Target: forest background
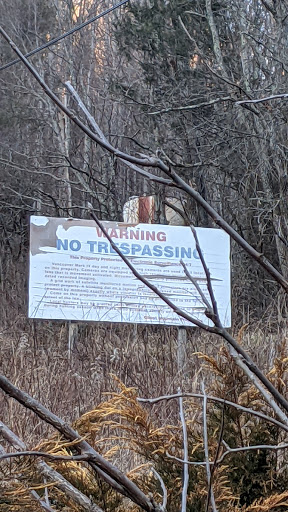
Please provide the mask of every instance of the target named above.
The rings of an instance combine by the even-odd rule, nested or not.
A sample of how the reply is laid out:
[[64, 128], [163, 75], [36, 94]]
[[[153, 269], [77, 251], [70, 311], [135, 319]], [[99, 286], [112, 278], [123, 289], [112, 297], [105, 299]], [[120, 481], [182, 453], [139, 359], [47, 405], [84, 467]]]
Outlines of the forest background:
[[[195, 226], [215, 227], [213, 216], [188, 194], [136, 172], [85, 134], [50, 100], [21, 61], [0, 71], [0, 129], [1, 133], [0, 240], [1, 296], [0, 309], [1, 373], [69, 423], [75, 422], [78, 432], [110, 460], [115, 463], [159, 502], [167, 488], [167, 510], [183, 507], [183, 484], [189, 480], [185, 503], [187, 510], [288, 510], [286, 451], [278, 448], [235, 451], [219, 462], [224, 450], [256, 446], [286, 446], [286, 429], [257, 416], [205, 401], [206, 393], [276, 418], [278, 414], [250, 377], [244, 373], [218, 336], [194, 327], [188, 330], [184, 368], [178, 369], [176, 328], [98, 324], [72, 324], [27, 319], [29, 215], [89, 217], [88, 201], [100, 220], [122, 220], [123, 204], [133, 195], [155, 195], [158, 205], [155, 222], [165, 222], [165, 201], [177, 196], [184, 205], [186, 222]], [[264, 258], [268, 259], [286, 280], [288, 276], [287, 129], [287, 48], [288, 0], [166, 0], [134, 0], [29, 58], [43, 80], [65, 106], [87, 124], [86, 118], [64, 84], [69, 80], [111, 144], [126, 154], [161, 160], [207, 202]], [[231, 243], [233, 327], [230, 331], [283, 396], [287, 386], [287, 290], [232, 239]], [[110, 7], [110, 2], [87, 0], [12, 0], [1, 7], [1, 25], [24, 55]], [[48, 487], [31, 459], [1, 464], [4, 482], [0, 488], [0, 510], [41, 510], [42, 504], [29, 492], [37, 487], [40, 496], [51, 510], [81, 510], [86, 508], [57, 486]], [[54, 438], [51, 427], [3, 393], [0, 398], [1, 420], [29, 447], [64, 455], [75, 454], [60, 437]], [[131, 504], [90, 474], [86, 466], [75, 461], [65, 465], [52, 462], [58, 471], [90, 500], [88, 510], [96, 504], [103, 510], [138, 510], [139, 503]], [[186, 421], [179, 421], [180, 398], [145, 407], [136, 398], [175, 394], [180, 388], [183, 393], [199, 393], [204, 400], [184, 399]], [[214, 463], [210, 475], [205, 465], [183, 465], [182, 429], [189, 431], [187, 446], [191, 462], [207, 461], [207, 446]], [[15, 59], [15, 54], [5, 39], [1, 38], [1, 66]], [[145, 165], [143, 169], [163, 178], [162, 168]], [[75, 336], [73, 353], [66, 353], [69, 337]], [[3, 451], [10, 449], [2, 427]], [[277, 417], [287, 425], [282, 408]], [[202, 426], [208, 432], [209, 442], [205, 443]]]

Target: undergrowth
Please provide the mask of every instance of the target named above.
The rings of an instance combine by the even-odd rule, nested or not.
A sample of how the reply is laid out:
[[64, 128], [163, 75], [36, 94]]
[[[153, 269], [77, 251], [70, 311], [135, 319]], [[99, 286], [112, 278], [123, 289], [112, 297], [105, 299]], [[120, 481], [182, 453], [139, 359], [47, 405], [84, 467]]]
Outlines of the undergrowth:
[[[69, 358], [64, 349], [67, 341], [65, 327], [59, 324], [57, 339], [38, 339], [36, 344], [31, 333], [25, 332], [16, 340], [7, 336], [2, 342], [1, 371], [17, 385], [37, 398], [54, 412], [73, 424], [74, 428], [99, 452], [120, 468], [147, 493], [152, 493], [157, 502], [161, 503], [163, 491], [155, 472], [161, 476], [168, 493], [167, 512], [172, 512], [181, 508], [183, 442], [178, 399], [165, 400], [153, 405], [138, 402], [137, 396], [147, 397], [176, 393], [179, 385], [183, 391], [200, 393], [204, 381], [206, 393], [223, 399], [224, 403], [208, 402], [209, 456], [211, 463], [225, 451], [224, 441], [230, 448], [268, 444], [275, 445], [286, 441], [286, 434], [277, 426], [225, 404], [225, 399], [270, 415], [271, 411], [256, 389], [236, 366], [225, 347], [220, 345], [219, 339], [191, 331], [187, 346], [187, 363], [183, 372], [178, 372], [176, 353], [176, 330], [123, 327], [110, 329], [98, 326], [90, 330], [89, 338], [85, 329], [79, 334], [78, 343]], [[288, 498], [287, 451], [258, 450], [230, 453], [214, 468], [212, 486], [218, 511], [258, 512], [288, 510]], [[37, 489], [39, 494], [44, 493], [44, 485], [34, 460], [28, 458], [1, 463], [0, 512], [40, 510], [39, 506], [31, 496], [28, 489]], [[74, 446], [40, 422], [30, 413], [9, 399], [1, 396], [2, 419], [29, 447], [55, 454], [75, 454]], [[74, 462], [49, 463], [76, 487], [83, 491], [105, 511], [113, 512], [136, 511], [137, 507], [100, 481], [85, 464]], [[261, 333], [250, 332], [248, 326], [240, 330], [238, 339], [262, 365], [266, 364], [266, 372], [277, 388], [284, 393], [287, 385], [287, 352], [285, 332], [273, 341], [273, 359], [270, 368], [267, 363], [267, 353], [271, 354], [271, 346], [266, 345]], [[203, 402], [198, 398], [184, 398], [184, 404], [190, 462], [204, 461], [203, 430]], [[205, 511], [207, 496], [207, 479], [205, 466], [189, 465], [187, 512]], [[46, 492], [55, 510], [82, 512], [57, 486], [49, 484]], [[3, 442], [6, 451], [11, 449]]]

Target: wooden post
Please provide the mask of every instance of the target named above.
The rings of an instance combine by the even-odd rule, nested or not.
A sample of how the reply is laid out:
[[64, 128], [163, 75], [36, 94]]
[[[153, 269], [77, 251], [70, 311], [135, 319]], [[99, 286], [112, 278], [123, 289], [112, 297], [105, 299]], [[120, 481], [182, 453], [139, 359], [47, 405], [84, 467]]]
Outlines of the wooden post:
[[71, 359], [72, 355], [72, 350], [73, 352], [74, 345], [76, 345], [78, 336], [78, 323], [70, 320], [68, 322], [68, 359]]
[[[155, 213], [158, 213], [159, 220], [164, 221], [162, 217], [165, 217], [166, 222], [171, 225], [183, 225], [185, 224], [181, 215], [171, 208], [166, 206], [161, 209], [159, 203], [159, 198], [155, 196], [139, 197], [135, 196], [125, 203], [123, 213], [124, 222], [131, 223], [154, 223]], [[187, 361], [187, 332], [186, 327], [179, 327], [177, 337], [177, 359], [178, 373], [183, 375]], [[180, 209], [183, 209], [182, 201], [178, 198], [173, 197], [168, 199], [170, 203]]]
[[177, 339], [177, 362], [178, 370], [179, 374], [185, 372], [185, 368], [187, 361], [187, 332], [186, 327], [180, 327], [178, 328]]

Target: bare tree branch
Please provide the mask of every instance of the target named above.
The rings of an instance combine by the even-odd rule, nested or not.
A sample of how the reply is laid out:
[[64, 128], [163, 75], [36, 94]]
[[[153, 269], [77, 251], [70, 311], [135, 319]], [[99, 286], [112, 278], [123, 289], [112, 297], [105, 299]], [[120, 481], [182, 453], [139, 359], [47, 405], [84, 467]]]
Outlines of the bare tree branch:
[[[287, 432], [288, 432], [288, 425], [280, 422], [274, 418], [263, 413], [250, 408], [247, 408], [236, 403], [228, 400], [217, 397], [206, 395], [208, 401], [224, 404], [228, 406], [233, 407], [245, 413], [253, 415], [262, 419], [267, 422], [271, 423]], [[172, 394], [170, 395], [165, 395], [154, 398], [136, 398], [141, 403], [148, 403], [152, 405], [160, 402], [168, 400], [179, 399], [179, 394]], [[202, 400], [204, 399], [204, 395], [195, 393], [182, 393], [182, 396], [188, 398], [194, 398]]]
[[237, 453], [250, 451], [265, 450], [278, 451], [284, 449], [284, 450], [288, 448], [288, 443], [285, 443], [277, 445], [254, 445], [243, 447], [230, 448], [223, 440], [224, 447], [225, 445], [226, 450], [217, 461], [217, 464], [219, 464], [223, 461], [226, 456], [232, 453]]
[[[183, 405], [183, 397], [180, 389], [178, 389], [179, 399], [180, 417], [182, 426], [183, 438], [183, 448], [184, 460], [188, 462], [188, 440], [187, 429]], [[186, 512], [187, 502], [187, 498], [189, 479], [189, 472], [188, 465], [184, 462], [183, 469], [183, 484], [182, 491], [181, 508], [181, 512]]]
[[0, 374], [0, 388], [7, 394], [19, 402], [25, 407], [31, 410], [39, 417], [47, 423], [51, 425], [63, 435], [67, 439], [71, 441], [79, 441], [73, 446], [78, 453], [88, 455], [89, 457], [88, 463], [95, 472], [114, 489], [121, 494], [128, 497], [144, 510], [151, 512], [156, 509], [150, 499], [130, 480], [116, 467], [103, 457], [84, 440], [80, 437], [76, 431], [65, 422], [46, 408], [39, 402], [26, 393], [22, 391], [15, 386], [5, 377]]
[[[79, 107], [84, 113], [88, 120], [88, 121], [95, 132], [100, 138], [104, 144], [110, 144], [94, 118], [90, 113], [84, 104], [79, 95], [72, 85], [68, 80], [65, 84], [67, 88], [76, 101]], [[131, 169], [144, 177], [148, 178], [150, 181], [154, 181], [165, 185], [172, 186], [174, 185], [172, 181], [161, 177], [156, 176], [138, 167], [134, 164], [122, 158], [118, 159]]]
[[198, 203], [204, 209], [217, 225], [230, 235], [236, 242], [239, 245], [261, 266], [265, 269], [282, 288], [288, 293], [288, 283], [281, 273], [273, 267], [269, 261], [265, 258], [263, 254], [257, 251], [241, 237], [238, 232], [233, 229], [204, 199], [198, 192], [189, 185], [174, 171], [170, 169], [170, 176], [178, 187], [184, 191]]
[[159, 158], [151, 157], [144, 155], [142, 159], [122, 152], [110, 144], [105, 142], [78, 119], [76, 115], [64, 105], [48, 86], [35, 69], [24, 56], [19, 49], [2, 28], [0, 26], [0, 33], [10, 45], [41, 86], [45, 92], [60, 109], [85, 133], [93, 140], [116, 157], [140, 166], [157, 168], [165, 173], [170, 179], [169, 186], [175, 186], [183, 190], [199, 204], [204, 209], [217, 225], [226, 231], [258, 264], [263, 267], [284, 290], [288, 293], [288, 282], [283, 276], [262, 254], [257, 251], [228, 224], [205, 200], [202, 196], [164, 163]]
[[[281, 420], [287, 423], [288, 419], [273, 398], [273, 395], [275, 397], [274, 391], [265, 384], [265, 379], [269, 382], [263, 373], [261, 378], [258, 372], [253, 371], [250, 364], [252, 361], [245, 351], [240, 352], [231, 341], [231, 338], [237, 343], [222, 325], [219, 316], [217, 304], [212, 285], [210, 272], [207, 266], [200, 246], [195, 228], [191, 227], [195, 240], [197, 250], [205, 273], [207, 286], [213, 308], [212, 316], [211, 317], [209, 308], [206, 312], [206, 316], [212, 320], [215, 326], [215, 328], [221, 330], [223, 337], [228, 341], [229, 345], [230, 354], [236, 363], [244, 372], [255, 385], [265, 399], [270, 405]], [[261, 381], [268, 390], [271, 394], [267, 393], [266, 389], [262, 386]], [[241, 348], [239, 344], [236, 345]]]
[[[288, 449], [288, 443], [285, 443], [277, 445], [254, 445], [243, 447], [238, 447], [233, 449], [228, 446], [223, 440], [222, 443], [225, 446], [226, 450], [218, 459], [213, 462], [208, 460], [210, 466], [214, 467], [215, 463], [217, 465], [223, 462], [224, 458], [228, 456], [229, 454], [234, 453], [252, 451], [264, 450], [279, 451], [282, 449]], [[206, 466], [208, 461], [187, 461], [180, 458], [174, 456], [166, 452], [166, 456], [177, 462], [183, 464], [187, 464], [193, 466]]]
[[206, 504], [206, 512], [208, 512], [211, 494], [213, 478], [217, 467], [217, 462], [221, 448], [222, 441], [223, 437], [225, 418], [225, 403], [223, 403], [220, 428], [217, 446], [216, 452], [214, 458], [214, 462], [211, 469], [210, 482], [208, 489], [208, 492]]
[[[34, 464], [37, 471], [51, 482], [68, 496], [78, 505], [88, 512], [102, 512], [102, 509], [95, 504], [84, 494], [69, 482], [59, 473], [44, 462], [39, 460]], [[26, 452], [26, 446], [4, 423], [0, 421], [0, 433], [4, 439], [10, 443], [13, 447]]]
[[[190, 225], [195, 241], [196, 247], [206, 278], [206, 283], [212, 305], [212, 316], [207, 314], [206, 311], [206, 316], [212, 320], [216, 327], [222, 328], [222, 325], [220, 321], [217, 304], [213, 290], [210, 272], [207, 266], [203, 253], [201, 249], [196, 231], [194, 227]], [[208, 311], [208, 314], [211, 309], [211, 305]]]
[[201, 298], [207, 309], [208, 315], [206, 313], [206, 316], [212, 317], [211, 316], [213, 313], [213, 311], [210, 304], [209, 303], [198, 282], [194, 278], [188, 270], [183, 260], [180, 260], [180, 263], [182, 266], [185, 274], [191, 282], [195, 287]]
[[[277, 404], [278, 402], [288, 413], [288, 403], [286, 399], [261, 371], [233, 336], [230, 335], [227, 330], [222, 327], [216, 306], [217, 315], [213, 314], [212, 320], [215, 324], [214, 328], [207, 325], [180, 309], [154, 285], [152, 284], [143, 276], [137, 271], [129, 260], [120, 250], [109, 235], [104, 227], [95, 214], [91, 210], [91, 216], [108, 240], [115, 251], [125, 263], [135, 276], [138, 279], [155, 293], [159, 297], [179, 316], [200, 327], [204, 330], [218, 335], [225, 339], [228, 343], [243, 359], [248, 368], [262, 383], [272, 396], [271, 398], [266, 392], [262, 393], [263, 396], [283, 422], [288, 423], [288, 419]], [[206, 266], [206, 276], [208, 281], [207, 285], [210, 293], [212, 294], [211, 298], [213, 306], [213, 311], [216, 303], [213, 292], [210, 275], [208, 268]], [[257, 388], [262, 392], [260, 387]]]
[[170, 112], [179, 111], [185, 111], [192, 110], [216, 104], [220, 102], [231, 101], [235, 101], [232, 97], [228, 96], [226, 96], [222, 98], [217, 98], [213, 100], [206, 102], [196, 104], [177, 107], [172, 107], [165, 109], [164, 109], [157, 111], [152, 112], [148, 112], [148, 115], [156, 115]]
[[204, 382], [202, 382], [203, 402], [203, 438], [205, 458], [206, 473], [207, 475], [208, 491], [207, 495], [206, 512], [208, 511], [209, 505], [209, 501], [211, 501], [211, 505], [214, 512], [218, 512], [217, 511], [214, 494], [212, 486], [210, 465], [209, 456], [208, 433], [207, 426], [207, 396], [205, 390]]
[[[182, 459], [172, 455], [167, 451], [165, 453], [167, 457], [173, 460], [182, 464], [183, 464], [187, 463], [188, 465], [195, 466], [206, 466], [206, 461], [186, 461]], [[210, 465], [213, 466], [214, 462], [209, 462]]]
[[[55, 509], [50, 507], [46, 502], [42, 500], [38, 493], [35, 490], [31, 489], [29, 491], [33, 499], [35, 499], [39, 504], [41, 508], [47, 512], [55, 512]], [[3, 457], [7, 454], [3, 447], [0, 444], [0, 461], [5, 458], [7, 459], [10, 457]], [[92, 512], [92, 508], [91, 511]]]
[[159, 480], [162, 490], [163, 494], [162, 509], [165, 510], [166, 510], [167, 504], [167, 500], [168, 496], [166, 487], [162, 478], [158, 472], [152, 467], [151, 469], [156, 478]]
[[244, 100], [238, 101], [237, 100], [236, 105], [253, 104], [261, 103], [273, 100], [275, 99], [288, 98], [288, 93], [284, 93], [286, 94], [279, 94], [266, 97], [252, 100]]

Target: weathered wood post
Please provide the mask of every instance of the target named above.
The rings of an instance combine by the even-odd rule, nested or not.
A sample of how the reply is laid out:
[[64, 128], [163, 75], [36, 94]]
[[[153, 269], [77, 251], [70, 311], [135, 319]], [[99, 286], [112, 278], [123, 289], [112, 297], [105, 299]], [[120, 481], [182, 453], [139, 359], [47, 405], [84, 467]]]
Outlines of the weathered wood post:
[[[151, 224], [155, 222], [156, 213], [160, 211], [159, 205], [157, 203], [157, 198], [154, 196], [141, 196], [143, 197], [133, 196], [124, 204], [123, 213], [124, 222], [131, 223], [147, 223]], [[177, 341], [177, 365], [179, 374], [181, 374], [185, 368], [187, 360], [187, 330], [184, 326], [178, 328]], [[165, 219], [168, 225], [186, 225], [181, 215], [171, 207], [165, 205], [165, 209], [161, 209], [165, 214]], [[178, 209], [183, 210], [183, 206], [181, 200], [178, 198], [173, 197], [171, 198], [166, 198], [170, 204]]]

